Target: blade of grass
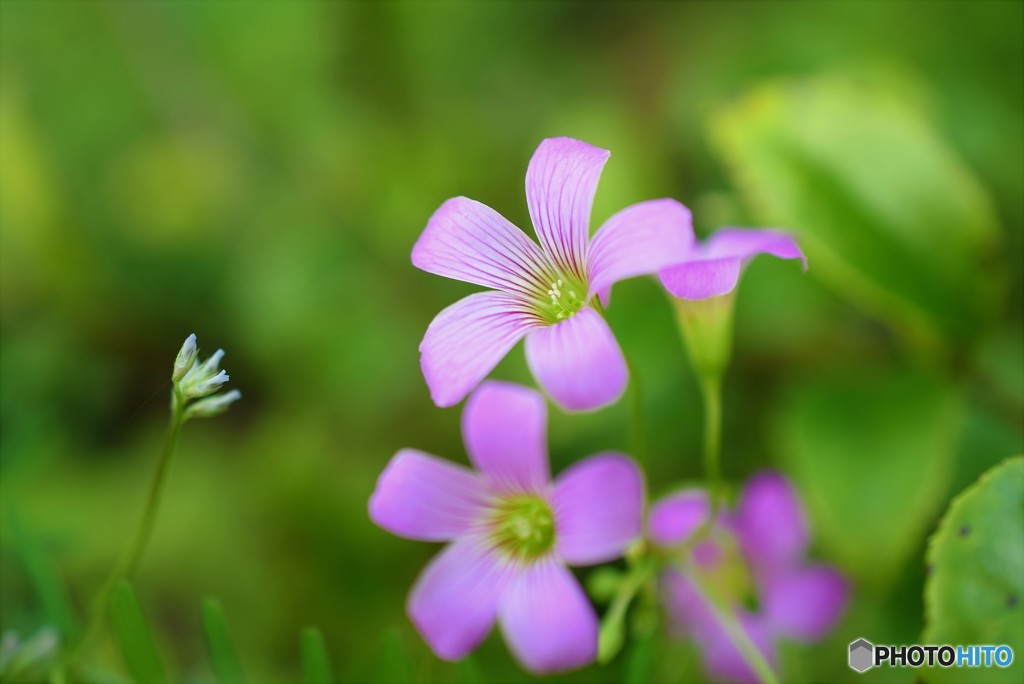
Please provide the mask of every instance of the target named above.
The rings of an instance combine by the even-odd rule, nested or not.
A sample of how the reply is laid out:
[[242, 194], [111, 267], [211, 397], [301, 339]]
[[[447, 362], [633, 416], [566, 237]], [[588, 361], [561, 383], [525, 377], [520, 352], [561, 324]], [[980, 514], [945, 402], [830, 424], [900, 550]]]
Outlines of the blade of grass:
[[303, 680], [303, 684], [333, 684], [334, 678], [332, 669], [322, 634], [317, 628], [308, 627], [302, 630], [300, 639]]
[[115, 583], [110, 600], [110, 612], [115, 631], [126, 665], [137, 684], [168, 684], [169, 680], [163, 663], [158, 653], [155, 641], [146, 621], [131, 585], [122, 580]]
[[220, 684], [244, 684], [246, 680], [242, 667], [228, 633], [224, 612], [220, 602], [212, 598], [207, 598], [202, 605], [202, 620], [206, 643], [213, 672]]

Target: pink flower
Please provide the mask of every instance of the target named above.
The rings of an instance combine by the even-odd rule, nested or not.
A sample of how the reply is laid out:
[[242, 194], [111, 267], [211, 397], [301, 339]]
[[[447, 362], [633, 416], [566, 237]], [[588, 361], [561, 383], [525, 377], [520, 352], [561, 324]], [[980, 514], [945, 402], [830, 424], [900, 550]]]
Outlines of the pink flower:
[[408, 599], [407, 610], [412, 621], [438, 657], [457, 661], [475, 648], [499, 621], [508, 644], [524, 667], [539, 674], [582, 667], [596, 658], [598, 623], [596, 614], [567, 565], [591, 565], [618, 558], [640, 533], [644, 500], [642, 477], [634, 463], [623, 455], [607, 453], [585, 458], [551, 482], [546, 445], [546, 405], [538, 392], [516, 385], [488, 381], [471, 397], [463, 413], [463, 434], [469, 455], [478, 472], [409, 448], [398, 452], [381, 475], [368, 507], [373, 522], [398, 536], [424, 541], [451, 542], [422, 572]]
[[763, 253], [786, 259], [800, 258], [806, 270], [807, 264], [806, 259], [793, 237], [779, 231], [736, 228], [726, 228], [716, 232], [705, 241], [693, 248], [685, 260], [661, 270], [659, 275], [663, 284], [670, 293], [677, 297], [694, 300], [708, 298], [729, 293], [736, 287], [743, 267], [757, 255]]
[[451, 198], [436, 211], [412, 251], [412, 263], [424, 271], [488, 287], [494, 291], [473, 294], [444, 309], [431, 323], [420, 346], [422, 371], [436, 405], [451, 406], [462, 400], [524, 336], [528, 365], [540, 385], [559, 404], [569, 410], [588, 410], [614, 403], [624, 391], [628, 375], [625, 359], [606, 321], [591, 303], [597, 295], [606, 302], [613, 282], [653, 272], [680, 261], [693, 241], [690, 212], [681, 204], [668, 198], [635, 204], [614, 215], [590, 239], [589, 228], [591, 208], [598, 180], [610, 152], [570, 138], [545, 139], [532, 157], [526, 175], [526, 202], [541, 246], [491, 208], [464, 197]]
[[[800, 503], [788, 481], [779, 474], [767, 472], [754, 476], [747, 484], [734, 511], [723, 511], [711, 535], [693, 549], [693, 561], [719, 593], [729, 599], [744, 631], [770, 664], [777, 662], [776, 641], [785, 637], [803, 641], [817, 640], [831, 630], [844, 610], [849, 590], [844, 577], [828, 566], [805, 564], [804, 557], [809, 539], [808, 525]], [[679, 635], [693, 638], [703, 651], [706, 669], [714, 676], [731, 681], [758, 681], [710, 609], [706, 596], [680, 572], [671, 569], [662, 577], [672, 625]], [[648, 521], [649, 534], [654, 543], [671, 548], [683, 543], [707, 518], [711, 509], [705, 490], [686, 490], [665, 498], [653, 506]]]

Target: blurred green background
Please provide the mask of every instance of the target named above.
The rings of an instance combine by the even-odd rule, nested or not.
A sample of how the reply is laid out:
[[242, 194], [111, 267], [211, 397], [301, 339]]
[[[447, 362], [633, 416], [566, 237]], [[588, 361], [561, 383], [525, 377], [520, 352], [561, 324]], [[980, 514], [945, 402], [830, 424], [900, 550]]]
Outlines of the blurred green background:
[[[480, 199], [529, 231], [523, 188], [526, 164], [541, 138], [567, 134], [613, 151], [595, 200], [594, 225], [630, 202], [670, 195], [690, 206], [700, 235], [723, 225], [777, 226], [799, 234], [811, 269], [763, 257], [748, 269], [738, 295], [735, 361], [726, 384], [723, 468], [734, 484], [763, 466], [782, 469], [796, 481], [812, 516], [815, 558], [841, 567], [855, 585], [849, 612], [828, 641], [783, 649], [784, 680], [914, 681], [914, 671], [882, 669], [858, 676], [846, 667], [846, 643], [861, 635], [882, 643], [914, 643], [924, 630], [924, 545], [950, 499], [994, 463], [1024, 449], [1022, 334], [1024, 7], [1020, 2], [626, 3], [38, 2], [0, 3], [0, 285], [3, 532], [1, 626], [27, 634], [48, 623], [71, 633], [132, 532], [154, 468], [166, 415], [171, 363], [182, 340], [194, 330], [205, 353], [224, 347], [225, 366], [245, 398], [224, 417], [187, 426], [167, 484], [165, 504], [136, 583], [140, 597], [180, 681], [209, 681], [198, 615], [202, 596], [219, 596], [244, 664], [254, 681], [286, 681], [298, 671], [298, 631], [306, 624], [322, 628], [340, 679], [391, 682], [411, 669], [419, 679], [469, 681], [474, 674], [434, 659], [404, 617], [405, 593], [436, 547], [395, 538], [370, 524], [365, 508], [377, 476], [397, 448], [412, 446], [463, 461], [458, 410], [433, 407], [418, 367], [417, 343], [436, 312], [475, 288], [420, 272], [409, 264], [410, 248], [435, 208], [455, 194]], [[700, 476], [701, 405], [665, 296], [653, 279], [618, 285], [609, 318], [642, 383], [652, 496]], [[593, 451], [631, 447], [628, 401], [596, 415], [551, 414], [551, 453], [556, 470]], [[496, 634], [472, 660], [487, 680], [524, 679]], [[592, 668], [564, 679], [620, 682], [630, 661], [628, 652], [606, 669]], [[532, 384], [517, 348], [495, 375]], [[691, 647], [679, 644], [681, 677], [701, 676]], [[104, 669], [125, 672], [111, 641], [98, 652]]]

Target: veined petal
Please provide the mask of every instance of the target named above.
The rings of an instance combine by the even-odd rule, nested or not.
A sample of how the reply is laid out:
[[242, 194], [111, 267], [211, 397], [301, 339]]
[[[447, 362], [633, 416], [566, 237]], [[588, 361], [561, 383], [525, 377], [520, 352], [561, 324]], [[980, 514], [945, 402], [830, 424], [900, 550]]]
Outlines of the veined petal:
[[500, 623], [507, 642], [522, 665], [533, 673], [544, 674], [575, 669], [593, 662], [597, 654], [598, 619], [578, 582], [567, 568], [549, 556], [526, 566], [510, 585], [500, 607]]
[[460, 401], [482, 380], [526, 333], [542, 324], [535, 313], [519, 297], [499, 292], [484, 292], [470, 295], [441, 311], [431, 323], [420, 345], [422, 370], [433, 400], [440, 407], [452, 406]]
[[472, 461], [497, 491], [525, 491], [539, 493], [547, 486], [550, 476], [546, 438], [547, 410], [544, 398], [534, 390], [514, 384], [488, 380], [469, 399], [463, 413], [462, 427], [467, 450]]
[[578, 277], [581, 281], [585, 280], [590, 217], [593, 200], [602, 169], [609, 156], [610, 152], [571, 138], [561, 137], [545, 139], [536, 150], [530, 162], [526, 177], [526, 193], [530, 215], [541, 244], [559, 268]]
[[777, 473], [765, 471], [752, 477], [745, 486], [730, 522], [736, 532], [744, 553], [758, 573], [772, 573], [775, 569], [790, 566], [800, 560], [808, 543], [809, 531], [803, 508], [796, 493], [786, 478]]
[[433, 559], [420, 575], [409, 596], [407, 610], [411, 620], [435, 653], [444, 660], [459, 660], [474, 649], [489, 633], [495, 621], [500, 603], [514, 574], [514, 568], [501, 558], [482, 541], [472, 537], [464, 537], [452, 543]]
[[566, 410], [587, 410], [596, 409], [616, 402], [624, 391], [629, 376], [624, 356], [608, 325], [593, 308], [585, 307], [571, 317], [556, 324], [534, 330], [526, 339], [526, 355], [528, 364], [536, 380], [550, 396]]
[[469, 469], [431, 455], [412, 449], [403, 449], [396, 454], [380, 476], [369, 504], [369, 515], [377, 525], [399, 536], [426, 541], [446, 541], [471, 530], [485, 513], [486, 499], [486, 487], [482, 480]]
[[696, 247], [691, 256], [680, 263], [663, 269], [660, 273], [663, 284], [673, 295], [686, 299], [703, 299], [728, 293], [735, 288], [744, 265], [757, 255], [763, 253], [786, 259], [800, 258], [806, 270], [807, 264], [806, 259], [793, 237], [779, 231], [736, 228], [726, 228], [716, 232], [704, 243]]
[[488, 206], [464, 197], [456, 197], [445, 202], [432, 216], [412, 251], [412, 262], [416, 267], [431, 273], [504, 291], [536, 296], [545, 292], [552, 280], [549, 260], [540, 247], [518, 228]]
[[591, 456], [569, 468], [557, 478], [552, 498], [557, 534], [557, 552], [569, 565], [590, 565], [611, 560], [622, 556], [628, 547], [641, 534], [644, 502], [643, 478], [636, 464], [628, 457], [614, 452]]
[[589, 248], [588, 259], [589, 298], [601, 294], [602, 302], [607, 304], [612, 284], [626, 278], [658, 272], [662, 268], [678, 263], [687, 257], [694, 241], [691, 213], [683, 204], [671, 199], [660, 199], [635, 204], [613, 215], [596, 233]]
[[848, 585], [844, 577], [834, 569], [824, 566], [808, 566], [770, 578], [765, 582], [761, 592], [762, 609], [767, 619], [774, 629], [790, 637], [805, 641], [820, 639], [831, 630], [843, 612], [849, 593]]
[[648, 519], [648, 529], [651, 539], [656, 543], [663, 546], [672, 546], [683, 543], [705, 522], [710, 514], [710, 504], [706, 490], [699, 489], [689, 489], [672, 494], [660, 500], [652, 506]]

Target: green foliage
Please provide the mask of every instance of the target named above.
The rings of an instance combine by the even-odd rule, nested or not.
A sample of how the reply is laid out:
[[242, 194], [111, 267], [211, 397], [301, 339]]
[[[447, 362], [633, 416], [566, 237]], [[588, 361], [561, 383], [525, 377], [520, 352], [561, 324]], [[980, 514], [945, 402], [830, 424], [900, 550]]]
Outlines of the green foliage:
[[122, 580], [114, 585], [110, 598], [110, 615], [125, 664], [137, 684], [166, 684], [170, 681], [157, 649], [156, 643], [131, 585]]
[[914, 551], [942, 502], [952, 474], [954, 451], [960, 427], [961, 404], [956, 392], [944, 382], [926, 375], [907, 372], [881, 377], [866, 373], [855, 380], [832, 381], [818, 380], [798, 387], [780, 414], [779, 453], [783, 454], [788, 471], [796, 480], [810, 513], [815, 537], [849, 571], [865, 579], [887, 582]]
[[386, 629], [383, 635], [383, 643], [378, 662], [379, 671], [382, 681], [391, 682], [414, 682], [418, 681], [415, 668], [410, 656], [408, 648], [403, 640], [401, 631], [393, 626]]
[[334, 680], [333, 671], [322, 634], [317, 628], [307, 627], [302, 630], [300, 637], [302, 672], [302, 678], [303, 684], [333, 684]]
[[212, 669], [220, 684], [243, 684], [247, 680], [228, 633], [223, 609], [219, 601], [209, 598], [202, 603], [202, 622]]
[[1015, 651], [1015, 659], [1010, 668], [932, 668], [926, 679], [933, 683], [1020, 682], [1024, 665], [1019, 656], [1024, 652], [1024, 478], [1024, 456], [1016, 456], [989, 470], [974, 484], [955, 498], [930, 541], [927, 554], [928, 577], [924, 589], [927, 621], [921, 643], [938, 644], [1006, 644]]
[[761, 84], [738, 100], [719, 106], [711, 118], [710, 128], [716, 148], [762, 224], [777, 225], [797, 233], [808, 256], [813, 274], [919, 343], [942, 350], [946, 339], [965, 344], [992, 317], [1002, 269], [992, 267], [1000, 239], [992, 200], [982, 183], [938, 134], [923, 113], [890, 88], [846, 78], [826, 77]]

